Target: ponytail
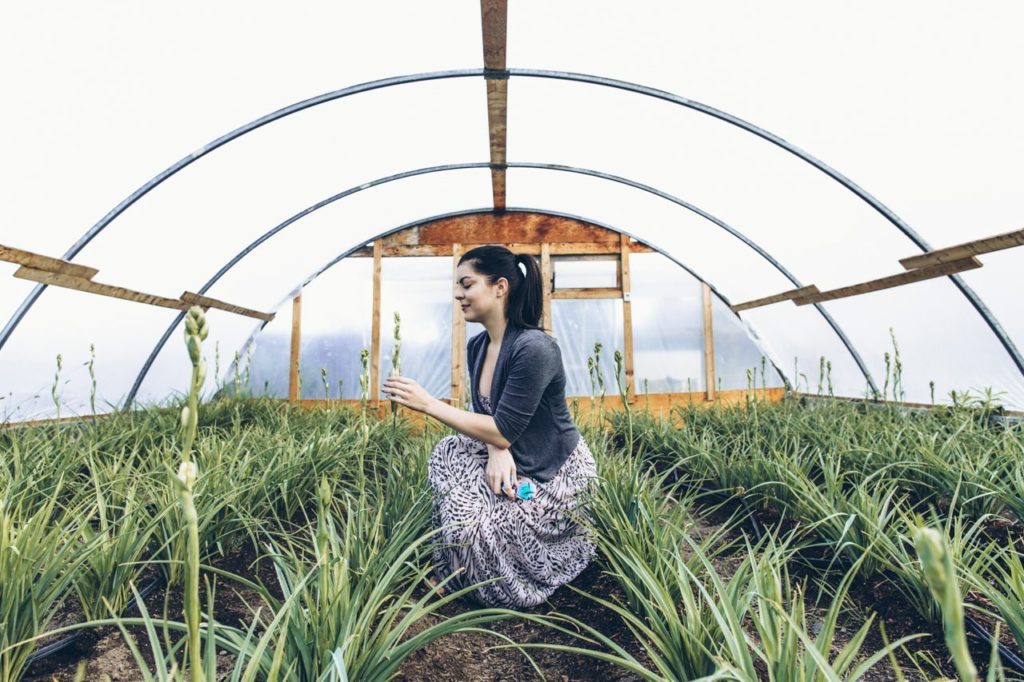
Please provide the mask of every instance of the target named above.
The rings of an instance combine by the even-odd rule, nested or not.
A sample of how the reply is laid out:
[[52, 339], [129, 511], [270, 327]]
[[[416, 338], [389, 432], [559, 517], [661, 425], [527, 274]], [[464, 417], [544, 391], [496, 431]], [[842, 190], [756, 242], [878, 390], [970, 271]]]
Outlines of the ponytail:
[[464, 254], [458, 262], [472, 261], [473, 269], [487, 277], [492, 285], [503, 276], [509, 283], [509, 293], [506, 308], [506, 318], [509, 325], [525, 328], [539, 328], [542, 312], [542, 288], [540, 268], [535, 257], [527, 254], [514, 254], [506, 247], [495, 245], [487, 245], [472, 249]]

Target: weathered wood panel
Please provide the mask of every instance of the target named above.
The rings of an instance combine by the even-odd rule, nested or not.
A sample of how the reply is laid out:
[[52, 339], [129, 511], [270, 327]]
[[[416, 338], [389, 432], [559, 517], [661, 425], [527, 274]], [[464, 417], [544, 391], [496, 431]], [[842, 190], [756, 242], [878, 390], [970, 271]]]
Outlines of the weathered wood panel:
[[620, 239], [617, 232], [569, 218], [544, 214], [515, 212], [502, 214], [482, 213], [454, 217], [420, 226], [419, 244], [461, 244], [572, 242], [603, 243], [617, 245]]
[[934, 278], [945, 276], [968, 270], [982, 267], [982, 263], [973, 257], [963, 259], [937, 265], [924, 267], [895, 275], [860, 283], [807, 296], [792, 299], [796, 305], [805, 305], [873, 292]]
[[0, 244], [0, 260], [6, 261], [38, 270], [87, 279], [91, 279], [98, 273], [97, 269], [67, 261]]
[[180, 297], [182, 301], [190, 305], [196, 305], [207, 308], [214, 308], [241, 315], [251, 317], [269, 322], [276, 316], [272, 313], [266, 313], [238, 306], [205, 296], [186, 291]]
[[768, 305], [778, 302], [784, 301], [819, 293], [817, 286], [813, 285], [803, 287], [794, 289], [770, 296], [748, 301], [731, 306], [732, 312], [740, 312], [746, 310]]
[[898, 261], [908, 270], [955, 261], [982, 254], [1024, 245], [1024, 229], [1013, 231], [989, 237], [935, 250], [915, 256], [902, 259]]

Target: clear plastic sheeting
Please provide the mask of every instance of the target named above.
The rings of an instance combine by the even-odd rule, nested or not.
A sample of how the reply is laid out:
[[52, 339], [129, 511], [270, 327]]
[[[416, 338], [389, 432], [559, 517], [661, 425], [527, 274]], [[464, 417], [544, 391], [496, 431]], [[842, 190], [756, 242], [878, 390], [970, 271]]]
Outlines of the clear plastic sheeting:
[[401, 373], [414, 379], [434, 397], [447, 399], [451, 394], [451, 366], [453, 298], [452, 261], [451, 257], [382, 258], [381, 290], [381, 381], [391, 374], [394, 346], [394, 314], [399, 313], [401, 322], [401, 340], [400, 353]]
[[[566, 396], [614, 395], [618, 394], [613, 353], [624, 348], [622, 299], [556, 299], [551, 302], [552, 312], [553, 335], [560, 348], [566, 376]], [[588, 359], [597, 356], [598, 363], [592, 366]], [[624, 373], [619, 379], [624, 382]]]
[[732, 390], [754, 388], [775, 388], [783, 386], [780, 374], [772, 364], [766, 353], [759, 349], [746, 326], [719, 298], [712, 297], [712, 322], [716, 388], [720, 390]]
[[632, 296], [631, 309], [633, 327], [634, 365], [634, 384], [636, 393], [667, 393], [705, 390], [702, 304], [700, 283], [677, 265], [660, 254], [638, 253], [630, 255], [630, 265]]
[[[477, 206], [489, 190], [489, 173], [485, 170], [459, 170], [398, 181], [369, 188], [306, 215], [269, 239], [243, 258], [211, 288], [207, 295], [263, 311], [290, 316], [290, 300], [301, 283], [335, 259], [377, 235], [429, 216]], [[211, 326], [211, 336], [205, 344], [211, 348], [215, 342], [229, 354], [240, 348], [262, 323], [251, 318], [237, 317], [227, 325]], [[187, 386], [187, 375], [182, 379], [175, 360], [165, 361], [169, 348], [164, 348], [142, 385], [144, 397], [159, 396], [168, 386], [181, 387]], [[276, 226], [279, 221], [260, 225], [256, 233], [237, 245], [235, 254], [256, 237]], [[155, 344], [164, 329], [150, 331], [151, 344]], [[424, 189], [430, 189], [429, 197], [410, 200]], [[202, 277], [212, 276], [223, 263], [218, 263]]]

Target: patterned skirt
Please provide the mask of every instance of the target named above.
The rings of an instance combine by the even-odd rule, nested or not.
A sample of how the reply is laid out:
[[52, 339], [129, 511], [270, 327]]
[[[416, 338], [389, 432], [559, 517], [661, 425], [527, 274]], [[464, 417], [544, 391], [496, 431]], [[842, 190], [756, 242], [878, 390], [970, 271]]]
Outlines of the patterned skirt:
[[[443, 438], [434, 449], [429, 462], [428, 477], [434, 498], [433, 521], [434, 529], [444, 529], [436, 537], [433, 556], [435, 578], [442, 580], [454, 575], [444, 588], [450, 592], [493, 578], [501, 578], [469, 593], [481, 605], [528, 609], [544, 601], [560, 586], [570, 581], [583, 571], [595, 554], [595, 546], [578, 520], [585, 519], [584, 501], [597, 474], [592, 453], [582, 436], [570, 456], [552, 479], [545, 483], [534, 481], [536, 493], [530, 501], [494, 495], [484, 476], [489, 453], [485, 443], [461, 434]], [[489, 401], [482, 397], [485, 410], [490, 413]]]

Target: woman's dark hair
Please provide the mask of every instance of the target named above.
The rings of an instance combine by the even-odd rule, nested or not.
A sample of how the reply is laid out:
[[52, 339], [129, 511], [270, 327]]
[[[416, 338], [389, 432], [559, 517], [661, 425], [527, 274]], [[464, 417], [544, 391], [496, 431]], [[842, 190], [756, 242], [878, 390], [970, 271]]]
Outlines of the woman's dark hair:
[[[506, 309], [507, 324], [525, 328], [539, 328], [542, 311], [542, 296], [540, 268], [535, 258], [527, 254], [514, 254], [505, 247], [497, 245], [485, 245], [468, 250], [459, 260], [459, 264], [470, 260], [474, 270], [487, 278], [492, 285], [503, 276], [509, 283], [509, 294]], [[525, 266], [525, 276], [519, 265]]]

